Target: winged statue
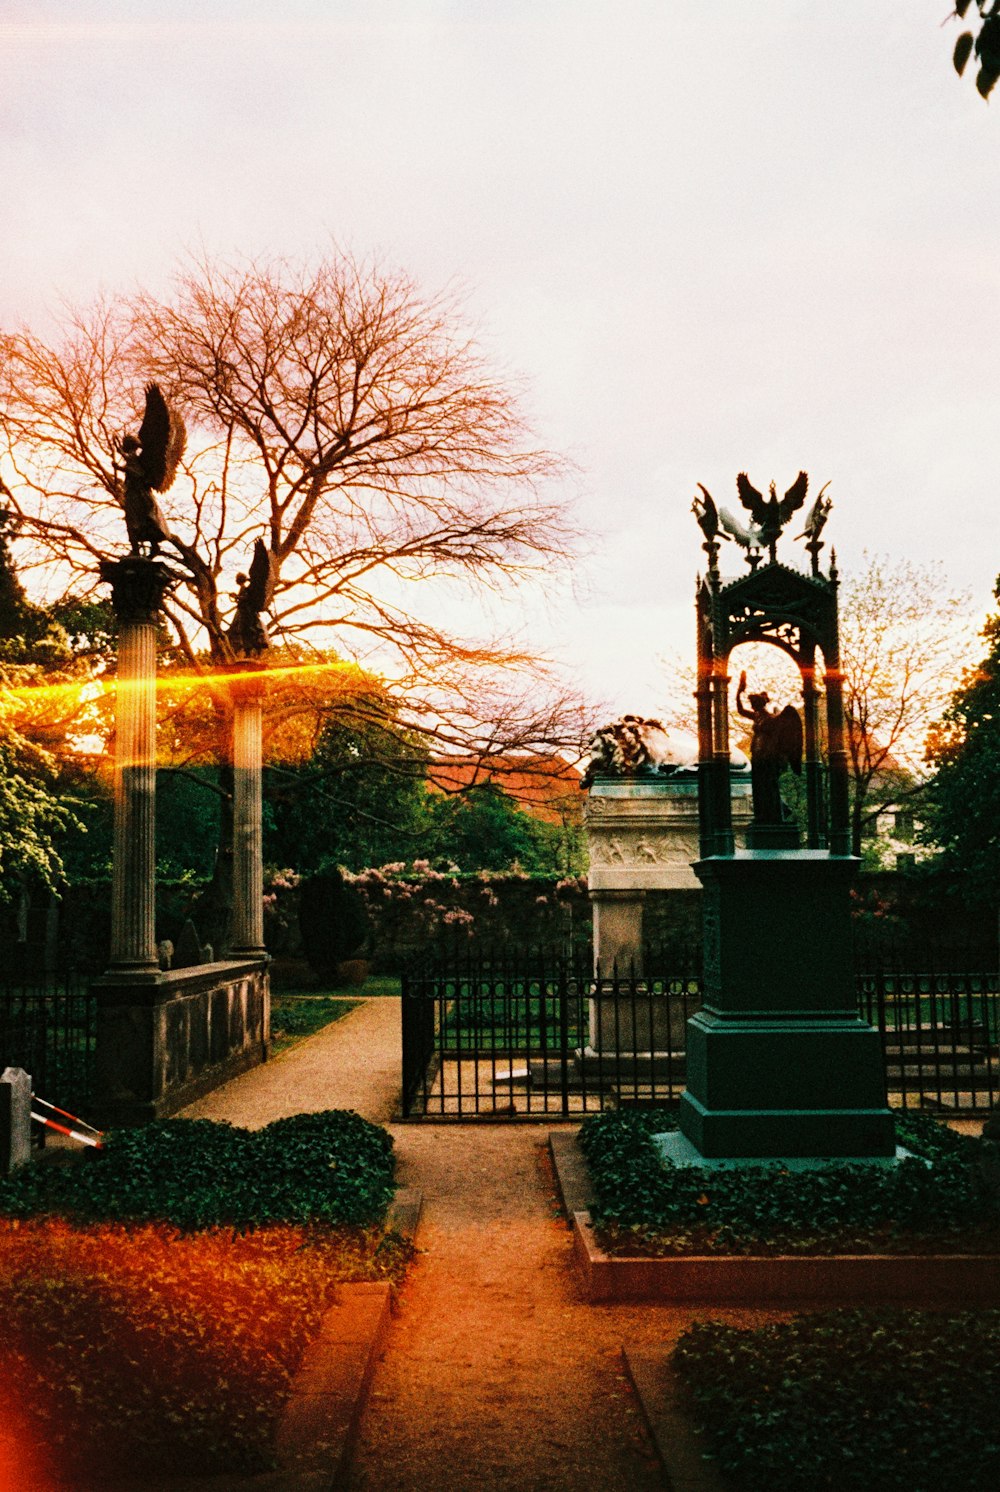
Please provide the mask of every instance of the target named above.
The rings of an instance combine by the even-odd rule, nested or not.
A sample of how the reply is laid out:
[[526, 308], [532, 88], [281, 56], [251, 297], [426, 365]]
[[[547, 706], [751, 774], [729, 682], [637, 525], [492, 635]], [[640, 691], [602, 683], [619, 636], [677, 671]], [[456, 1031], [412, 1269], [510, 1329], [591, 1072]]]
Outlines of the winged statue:
[[770, 496], [766, 499], [750, 482], [746, 473], [740, 473], [737, 478], [738, 494], [743, 505], [750, 513], [754, 523], [760, 530], [762, 543], [768, 546], [770, 562], [775, 562], [777, 541], [783, 528], [791, 517], [804, 503], [808, 487], [808, 475], [801, 471], [782, 499], [778, 499], [774, 482], [770, 483]]
[[712, 543], [717, 539], [719, 527], [719, 515], [714, 500], [709, 492], [702, 484], [698, 483], [702, 496], [701, 498], [695, 497], [692, 503], [692, 510], [707, 542]]
[[747, 681], [745, 671], [740, 678], [736, 696], [737, 714], [753, 723], [750, 750], [754, 823], [761, 825], [782, 824], [785, 816], [780, 794], [780, 776], [787, 767], [797, 775], [801, 773], [803, 736], [801, 720], [795, 708], [788, 704], [780, 711], [768, 710], [769, 696], [763, 691], [748, 694], [749, 710], [744, 703]]
[[171, 537], [154, 493], [167, 491], [173, 483], [186, 443], [186, 431], [183, 419], [166, 401], [158, 384], [151, 382], [145, 386], [145, 410], [138, 434], [124, 436], [120, 443], [123, 477], [121, 500], [132, 553], [138, 555], [145, 544], [150, 558], [158, 554], [159, 545]]
[[763, 532], [752, 521], [745, 526], [726, 508], [721, 508], [719, 512], [720, 527], [725, 535], [747, 551], [747, 557], [752, 567], [755, 567], [763, 541]]
[[806, 539], [806, 548], [812, 556], [814, 571], [818, 568], [819, 550], [824, 546], [820, 536], [828, 518], [833, 505], [832, 500], [825, 497], [826, 490], [830, 484], [826, 483], [820, 492], [805, 521], [805, 525], [801, 534], [795, 535], [796, 539]]
[[249, 573], [239, 573], [236, 578], [239, 586], [234, 619], [226, 635], [237, 657], [257, 657], [271, 646], [262, 615], [272, 604], [278, 572], [277, 558], [259, 537], [255, 542]]

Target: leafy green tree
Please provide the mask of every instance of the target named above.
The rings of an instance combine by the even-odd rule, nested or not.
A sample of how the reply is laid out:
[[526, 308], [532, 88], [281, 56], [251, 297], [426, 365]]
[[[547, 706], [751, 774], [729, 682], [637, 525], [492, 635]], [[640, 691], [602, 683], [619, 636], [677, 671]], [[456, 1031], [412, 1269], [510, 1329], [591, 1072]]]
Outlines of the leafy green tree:
[[[940, 721], [930, 733], [927, 756], [935, 771], [927, 793], [923, 837], [941, 849], [935, 870], [962, 890], [964, 897], [978, 904], [995, 904], [1000, 876], [1000, 612], [989, 617], [982, 632], [988, 649], [980, 665], [966, 672]], [[1000, 579], [993, 594], [1000, 602]]]
[[954, 18], [964, 19], [973, 8], [978, 12], [979, 28], [977, 32], [965, 31], [957, 38], [952, 59], [956, 70], [961, 77], [972, 55], [977, 59], [976, 89], [987, 101], [1000, 76], [1000, 5], [997, 0], [956, 0]]
[[432, 860], [449, 862], [464, 871], [521, 869], [530, 873], [565, 875], [577, 870], [581, 846], [562, 826], [540, 821], [524, 811], [495, 782], [487, 781], [450, 795], [430, 794], [427, 800], [426, 856]]
[[273, 760], [265, 771], [265, 858], [270, 864], [293, 867], [303, 874], [339, 864], [353, 871], [411, 857], [422, 852], [427, 751], [421, 739], [402, 727], [391, 702], [372, 682], [371, 687], [322, 723], [315, 749], [306, 762], [296, 767]]
[[[86, 832], [64, 749], [69, 725], [76, 711], [76, 682], [90, 671], [91, 643], [85, 635], [87, 606], [69, 598], [53, 608], [38, 607], [28, 599], [12, 557], [9, 540], [15, 529], [7, 512], [0, 510], [0, 900], [8, 901], [39, 886], [54, 890], [65, 881], [64, 846]], [[60, 679], [69, 687], [60, 690]]]
[[58, 839], [70, 826], [80, 827], [69, 806], [54, 790], [57, 775], [54, 761], [50, 755], [24, 738], [0, 717], [0, 901], [10, 901], [18, 893], [39, 885], [55, 890], [63, 879], [63, 866], [58, 847]]

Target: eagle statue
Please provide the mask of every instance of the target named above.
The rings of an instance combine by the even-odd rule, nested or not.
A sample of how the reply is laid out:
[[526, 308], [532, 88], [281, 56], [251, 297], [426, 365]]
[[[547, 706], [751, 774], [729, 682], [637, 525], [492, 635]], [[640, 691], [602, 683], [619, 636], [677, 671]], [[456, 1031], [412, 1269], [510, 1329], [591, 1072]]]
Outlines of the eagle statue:
[[719, 512], [720, 527], [725, 535], [747, 551], [747, 556], [751, 564], [754, 565], [754, 553], [758, 558], [763, 539], [762, 531], [751, 522], [744, 526], [727, 508], [721, 508]]
[[150, 558], [158, 554], [159, 546], [171, 536], [153, 492], [166, 492], [173, 483], [186, 443], [186, 431], [183, 419], [166, 401], [158, 384], [151, 382], [145, 387], [145, 410], [137, 436], [125, 435], [120, 442], [123, 477], [121, 497], [132, 554], [139, 555], [146, 544]]
[[782, 529], [791, 517], [804, 503], [808, 487], [808, 475], [802, 470], [782, 499], [778, 500], [774, 481], [770, 485], [770, 496], [766, 499], [750, 482], [746, 473], [740, 473], [737, 478], [737, 488], [740, 501], [749, 512], [754, 524], [760, 532], [760, 542], [768, 547], [769, 558], [772, 563], [776, 560], [776, 545]]

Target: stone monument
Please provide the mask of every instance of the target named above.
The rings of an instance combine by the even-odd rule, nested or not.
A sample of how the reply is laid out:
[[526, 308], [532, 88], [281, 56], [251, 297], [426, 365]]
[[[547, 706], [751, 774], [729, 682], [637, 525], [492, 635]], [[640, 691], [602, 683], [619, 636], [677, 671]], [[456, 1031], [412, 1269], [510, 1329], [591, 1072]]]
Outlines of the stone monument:
[[[776, 548], [783, 527], [805, 501], [809, 478], [802, 472], [783, 497], [764, 498], [741, 472], [736, 490], [752, 521], [744, 528], [702, 490], [694, 505], [710, 566], [697, 585], [700, 858], [694, 868], [703, 886], [704, 975], [702, 1009], [687, 1024], [687, 1088], [680, 1105], [680, 1129], [702, 1157], [889, 1157], [895, 1154], [893, 1118], [886, 1102], [879, 1033], [858, 1017], [854, 988], [849, 897], [859, 862], [851, 856], [835, 554], [825, 575], [820, 568], [821, 532], [831, 506], [821, 491], [804, 524], [811, 573], [778, 562]], [[802, 679], [802, 721], [794, 709], [773, 713], [763, 692], [749, 695], [754, 731], [751, 767], [754, 813], [744, 850], [736, 846], [730, 793], [729, 660], [734, 649], [749, 641], [777, 646], [795, 661]], [[781, 801], [782, 774], [800, 764], [806, 783], [805, 842]], [[726, 581], [719, 572], [720, 528], [744, 548], [750, 573]], [[818, 705], [821, 686], [825, 693], [827, 753], [822, 753]]]
[[31, 1089], [31, 1076], [20, 1068], [6, 1067], [0, 1075], [0, 1177], [8, 1176], [30, 1161]]
[[[637, 1001], [614, 989], [615, 981], [644, 978], [644, 906], [649, 892], [697, 890], [699, 884], [690, 865], [698, 856], [697, 737], [664, 728], [659, 721], [628, 715], [594, 733], [584, 785], [588, 790], [585, 818], [589, 859], [588, 886], [592, 909], [595, 991], [589, 1003], [588, 1041], [578, 1060], [625, 1060], [630, 1066], [671, 1063], [674, 1072], [684, 1047], [684, 1024], [691, 1002], [666, 992]], [[732, 768], [733, 820], [740, 827], [750, 823], [750, 764], [741, 755]]]

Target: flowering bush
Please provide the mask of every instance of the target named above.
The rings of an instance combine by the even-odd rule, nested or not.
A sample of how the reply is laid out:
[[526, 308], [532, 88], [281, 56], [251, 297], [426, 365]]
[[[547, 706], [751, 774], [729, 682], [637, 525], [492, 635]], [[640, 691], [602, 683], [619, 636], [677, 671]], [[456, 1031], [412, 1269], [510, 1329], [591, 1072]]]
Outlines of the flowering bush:
[[[342, 870], [343, 882], [359, 894], [370, 922], [369, 957], [380, 970], [395, 970], [415, 951], [441, 939], [479, 942], [487, 946], [546, 944], [587, 944], [590, 932], [590, 913], [585, 876], [558, 878], [531, 876], [522, 870], [461, 872], [452, 864], [419, 858], [411, 862], [396, 861], [354, 872]], [[297, 956], [301, 951], [298, 918], [302, 879], [291, 870], [270, 870], [266, 876], [264, 902], [266, 944], [272, 956]]]
[[550, 877], [532, 877], [522, 870], [459, 872], [454, 865], [433, 865], [425, 858], [408, 863], [396, 862], [354, 873], [344, 872], [345, 879], [362, 894], [373, 930], [371, 945], [381, 968], [396, 968], [410, 955], [438, 939], [474, 941], [485, 946], [585, 943], [589, 939], [590, 915], [585, 877], [568, 877], [555, 882]]
[[263, 903], [265, 942], [269, 952], [273, 955], [280, 955], [298, 951], [299, 944], [298, 923], [298, 901], [297, 892], [302, 878], [291, 868], [276, 869], [270, 867], [265, 870]]

